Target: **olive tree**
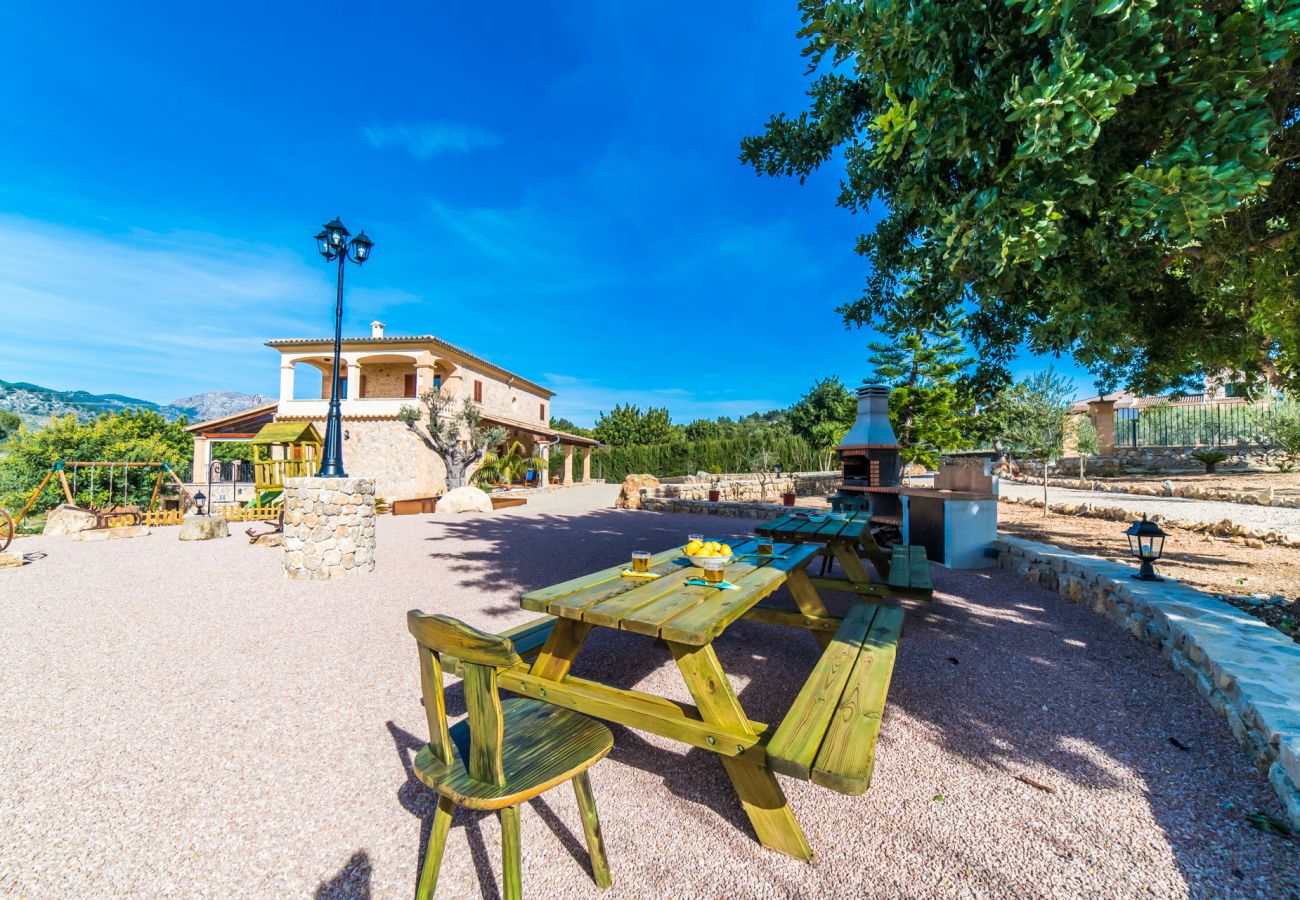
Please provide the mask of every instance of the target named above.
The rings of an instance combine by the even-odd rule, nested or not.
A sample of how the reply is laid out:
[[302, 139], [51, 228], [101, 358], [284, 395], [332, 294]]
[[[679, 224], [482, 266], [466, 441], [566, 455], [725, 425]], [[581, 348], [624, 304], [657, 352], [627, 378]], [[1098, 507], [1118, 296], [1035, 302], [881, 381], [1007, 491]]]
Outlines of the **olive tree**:
[[483, 458], [484, 454], [505, 441], [507, 433], [503, 427], [483, 427], [479, 408], [466, 397], [458, 408], [455, 398], [448, 397], [435, 390], [429, 390], [419, 396], [428, 414], [423, 424], [421, 410], [412, 406], [403, 406], [397, 415], [445, 464], [448, 489], [460, 488], [467, 483], [469, 470]]

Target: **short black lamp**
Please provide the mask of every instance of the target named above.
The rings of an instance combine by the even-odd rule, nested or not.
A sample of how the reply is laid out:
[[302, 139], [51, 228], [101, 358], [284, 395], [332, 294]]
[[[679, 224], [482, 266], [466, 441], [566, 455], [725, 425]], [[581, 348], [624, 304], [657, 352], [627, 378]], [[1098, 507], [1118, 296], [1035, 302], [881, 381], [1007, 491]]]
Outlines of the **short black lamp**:
[[782, 465], [778, 462], [773, 466], [773, 470], [776, 475], [781, 475], [783, 471]]
[[1135, 579], [1145, 581], [1164, 581], [1154, 573], [1153, 563], [1161, 558], [1166, 533], [1156, 524], [1147, 520], [1145, 513], [1140, 520], [1134, 522], [1130, 528], [1125, 532], [1128, 538], [1131, 554], [1141, 562], [1139, 572], [1130, 576]]
[[204, 509], [204, 505], [207, 499], [206, 495], [202, 491], [198, 491], [193, 498], [197, 509], [197, 513], [200, 517], [206, 515]]

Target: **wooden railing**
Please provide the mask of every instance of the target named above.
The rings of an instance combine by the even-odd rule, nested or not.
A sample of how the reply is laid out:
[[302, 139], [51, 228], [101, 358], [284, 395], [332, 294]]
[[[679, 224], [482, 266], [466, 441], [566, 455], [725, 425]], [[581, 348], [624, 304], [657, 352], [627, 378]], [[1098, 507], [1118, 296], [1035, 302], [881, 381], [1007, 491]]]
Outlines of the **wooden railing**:
[[150, 526], [181, 525], [184, 514], [182, 510], [176, 509], [172, 510], [155, 510], [141, 513], [141, 525]]
[[283, 487], [285, 478], [313, 476], [319, 467], [319, 461], [314, 459], [275, 459], [256, 462], [254, 466], [254, 478], [257, 491], [262, 491], [267, 489]]
[[267, 506], [246, 506], [242, 507], [228, 506], [222, 508], [221, 515], [228, 521], [236, 522], [257, 521], [274, 521], [279, 519], [282, 509], [282, 505], [276, 504]]

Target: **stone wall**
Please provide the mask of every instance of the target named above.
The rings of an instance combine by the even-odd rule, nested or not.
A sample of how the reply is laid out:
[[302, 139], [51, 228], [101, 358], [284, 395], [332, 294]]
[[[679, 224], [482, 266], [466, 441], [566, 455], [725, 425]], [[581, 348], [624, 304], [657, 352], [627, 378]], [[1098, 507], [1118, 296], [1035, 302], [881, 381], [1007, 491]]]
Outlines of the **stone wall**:
[[[358, 420], [345, 418], [342, 424], [347, 435], [342, 443], [344, 469], [350, 477], [373, 480], [376, 494], [388, 501], [436, 496], [446, 490], [445, 467], [441, 459], [405, 424], [395, 419]], [[325, 420], [316, 420], [314, 424], [322, 436], [326, 433]]]
[[286, 478], [282, 564], [287, 578], [326, 579], [373, 571], [375, 564], [375, 486], [371, 480], [352, 477], [348, 478]]
[[640, 509], [661, 512], [699, 514], [731, 518], [760, 519], [764, 520], [795, 512], [816, 512], [825, 510], [806, 506], [787, 507], [779, 503], [745, 502], [712, 502], [704, 500], [669, 498], [650, 496], [648, 492], [643, 492]]
[[[1226, 454], [1228, 459], [1218, 465], [1224, 468], [1273, 469], [1285, 466], [1300, 465], [1300, 458], [1279, 449], [1268, 447], [1183, 447], [1116, 447], [1112, 456], [1091, 455], [1086, 459], [1086, 470], [1094, 472], [1110, 469], [1128, 470], [1153, 469], [1175, 472], [1204, 472], [1204, 465], [1190, 455], [1198, 451], [1216, 449]], [[1049, 468], [1049, 474], [1057, 473], [1067, 477], [1079, 472], [1078, 455], [1053, 462]], [[1042, 465], [1040, 461], [1015, 458], [1015, 464], [1022, 472], [1041, 475]]]
[[[1178, 497], [1287, 508], [1300, 508], [1300, 497], [1277, 497], [1272, 488], [1261, 491], [1235, 491], [1226, 489], [1163, 481], [1158, 484], [1113, 482], [1091, 479], [1081, 482], [1077, 479], [1053, 477], [1049, 475], [1048, 482], [1049, 486], [1073, 489], [1084, 489], [1096, 492], [1151, 496]], [[1041, 481], [1022, 476], [1008, 479], [1022, 484], [1041, 485]]]
[[415, 374], [414, 362], [408, 363], [387, 363], [365, 364], [360, 369], [360, 377], [364, 377], [365, 381], [364, 391], [360, 396], [371, 398], [399, 398], [405, 396], [406, 376]]
[[1158, 648], [1176, 671], [1185, 676], [1222, 718], [1282, 800], [1293, 828], [1300, 829], [1300, 645], [1263, 622], [1227, 604], [1177, 582], [1140, 582], [1130, 578], [1134, 568], [1109, 561], [1088, 557], [1049, 545], [1001, 535], [995, 543], [1001, 568], [1091, 608], [1142, 641]]
[[662, 479], [655, 495], [666, 499], [683, 500], [707, 500], [709, 491], [717, 485], [721, 500], [736, 502], [779, 502], [784, 492], [793, 491], [798, 496], [826, 496], [835, 492], [842, 479], [840, 472], [830, 472], [785, 474], [767, 479], [765, 496], [763, 484], [755, 473], [741, 473], [721, 475], [701, 475]]
[[[549, 423], [549, 400], [517, 383], [509, 384], [474, 368], [470, 365], [461, 365], [456, 373], [461, 377], [458, 392], [462, 396], [472, 400], [474, 380], [483, 382], [483, 400], [478, 404], [485, 412], [496, 413], [528, 423], [536, 422], [545, 425]], [[539, 415], [539, 404], [545, 404], [547, 414], [545, 418]]]

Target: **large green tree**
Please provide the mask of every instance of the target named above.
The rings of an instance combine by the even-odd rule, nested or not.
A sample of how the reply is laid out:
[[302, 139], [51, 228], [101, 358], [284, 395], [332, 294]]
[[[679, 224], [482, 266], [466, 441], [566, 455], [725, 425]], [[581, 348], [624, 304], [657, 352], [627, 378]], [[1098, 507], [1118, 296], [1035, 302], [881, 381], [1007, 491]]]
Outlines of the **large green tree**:
[[791, 407], [788, 414], [791, 430], [795, 435], [804, 439], [817, 450], [826, 451], [838, 444], [855, 421], [857, 406], [855, 397], [836, 376], [820, 380]]
[[940, 321], [927, 326], [909, 325], [892, 334], [890, 340], [872, 343], [870, 360], [876, 380], [891, 388], [890, 418], [900, 449], [900, 463], [904, 466], [916, 461], [930, 468], [937, 467], [941, 452], [965, 448], [970, 445], [975, 404], [962, 381], [962, 373], [974, 363], [967, 355], [958, 330], [950, 323]]
[[22, 420], [17, 414], [7, 410], [0, 409], [0, 443], [2, 443], [12, 436], [17, 434], [21, 428], [22, 424]]
[[[0, 460], [0, 505], [19, 507], [56, 461], [167, 462], [183, 477], [188, 471], [192, 457], [193, 439], [184, 429], [188, 422], [183, 418], [170, 422], [154, 410], [130, 409], [121, 412], [100, 414], [93, 420], [82, 422], [73, 414], [51, 420], [40, 427], [22, 431], [11, 437]], [[122, 482], [123, 469], [115, 471], [115, 492], [109, 497], [106, 470], [98, 470], [94, 497], [90, 493], [89, 479], [78, 481], [77, 500], [83, 504], [102, 505], [122, 501], [147, 502], [152, 477], [135, 472]], [[34, 508], [38, 513], [62, 501], [57, 490], [46, 490]], [[86, 478], [90, 472], [82, 471], [79, 475]]]
[[667, 409], [652, 407], [642, 412], [640, 408], [631, 404], [618, 404], [608, 413], [601, 413], [591, 433], [594, 438], [611, 446], [622, 446], [665, 443], [680, 438], [680, 429], [673, 425]]
[[1021, 346], [1071, 354], [1110, 385], [1149, 391], [1180, 386], [1199, 372], [1231, 368], [1295, 389], [1300, 385], [1300, 132], [1300, 0], [1090, 0], [916, 0], [912, 2], [800, 0], [812, 80], [810, 109], [794, 117], [776, 115], [761, 134], [743, 141], [741, 159], [763, 174], [806, 177], [831, 160], [844, 162], [840, 205], [879, 214], [877, 224], [857, 244], [872, 266], [864, 294], [840, 308], [849, 323], [888, 323], [900, 310], [921, 307], [938, 319], [965, 310], [965, 330], [979, 354], [979, 382], [989, 389], [1007, 381], [1007, 364]]

